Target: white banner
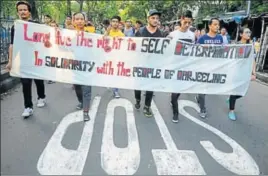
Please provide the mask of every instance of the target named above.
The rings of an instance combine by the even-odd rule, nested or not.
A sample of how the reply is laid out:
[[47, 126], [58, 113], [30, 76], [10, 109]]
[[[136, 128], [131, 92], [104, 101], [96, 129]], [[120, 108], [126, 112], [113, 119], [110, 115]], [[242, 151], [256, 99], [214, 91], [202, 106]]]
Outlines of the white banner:
[[127, 37], [121, 38], [105, 38], [101, 35], [74, 31], [65, 29], [57, 29], [40, 24], [31, 23], [18, 20], [15, 23], [15, 33], [13, 49], [13, 59], [11, 75], [16, 77], [41, 79], [74, 84], [88, 85], [106, 87], [114, 87], [126, 89], [148, 90], [162, 92], [196, 93], [209, 94], [221, 94], [244, 95], [248, 88], [250, 80], [253, 60], [253, 50], [252, 45], [196, 45], [181, 41], [177, 41], [164, 38], [131, 38]]

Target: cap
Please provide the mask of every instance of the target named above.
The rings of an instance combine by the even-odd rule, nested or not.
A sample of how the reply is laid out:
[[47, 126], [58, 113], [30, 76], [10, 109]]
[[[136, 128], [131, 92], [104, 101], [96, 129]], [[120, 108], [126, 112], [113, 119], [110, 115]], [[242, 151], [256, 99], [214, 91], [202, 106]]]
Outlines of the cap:
[[152, 15], [157, 15], [161, 16], [161, 13], [155, 9], [153, 9], [149, 10], [149, 12], [147, 13], [147, 17], [154, 16]]

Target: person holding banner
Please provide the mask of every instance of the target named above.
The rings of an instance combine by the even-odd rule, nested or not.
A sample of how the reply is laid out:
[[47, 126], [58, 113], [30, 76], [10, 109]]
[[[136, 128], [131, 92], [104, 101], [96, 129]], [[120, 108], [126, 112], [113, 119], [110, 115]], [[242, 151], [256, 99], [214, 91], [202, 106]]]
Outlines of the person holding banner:
[[[82, 109], [83, 107], [83, 115], [84, 121], [89, 121], [90, 119], [88, 112], [90, 108], [91, 95], [91, 91], [92, 87], [91, 86], [79, 85], [74, 85], [75, 90], [79, 103], [79, 104], [77, 107], [77, 109]], [[75, 30], [80, 31], [85, 31], [85, 16], [83, 13], [79, 12], [73, 14], [73, 24], [75, 28]]]
[[[237, 119], [234, 110], [235, 110], [235, 106], [236, 100], [242, 97], [243, 96], [235, 95], [230, 95], [229, 100], [229, 109], [228, 118], [231, 120], [235, 121]], [[239, 32], [239, 36], [241, 37], [240, 41], [237, 43], [242, 44], [248, 44], [250, 43], [250, 39], [251, 33], [250, 29], [246, 28], [240, 28]], [[252, 81], [256, 79], [256, 63], [254, 59], [253, 64], [251, 79]]]
[[[180, 20], [181, 26], [176, 30], [170, 33], [167, 37], [173, 40], [181, 40], [186, 41], [190, 43], [195, 43], [195, 34], [191, 31], [189, 29], [192, 23], [193, 18], [192, 16], [192, 12], [188, 10], [181, 16]], [[176, 124], [179, 120], [178, 100], [180, 93], [172, 93], [171, 96], [171, 103], [173, 111], [173, 117], [172, 121]]]
[[[223, 44], [223, 39], [221, 35], [219, 34], [218, 33], [220, 26], [220, 22], [218, 18], [212, 18], [208, 23], [209, 28], [209, 32], [206, 34], [202, 36], [198, 39], [197, 43], [202, 44]], [[200, 108], [199, 116], [202, 118], [206, 118], [207, 110], [206, 112], [205, 101], [205, 94], [198, 94], [195, 98]]]
[[[26, 118], [27, 117], [31, 116], [33, 113], [32, 93], [31, 90], [32, 83], [32, 79], [25, 78], [21, 78], [22, 87], [24, 100], [24, 104], [25, 108], [22, 114], [22, 116]], [[31, 7], [29, 3], [24, 1], [21, 1], [17, 2], [16, 7], [17, 12], [20, 19], [26, 21], [33, 22], [35, 21], [30, 20], [31, 16]], [[36, 85], [38, 97], [37, 106], [38, 108], [44, 107], [46, 103], [45, 98], [45, 91], [44, 82], [45, 81], [41, 80], [34, 79]], [[13, 25], [11, 29], [11, 43], [9, 49], [9, 61], [6, 67], [7, 70], [10, 71], [12, 67], [12, 59], [13, 47], [15, 30]]]
[[[118, 16], [113, 16], [111, 19], [111, 25], [109, 26], [104, 34], [104, 36], [117, 37], [123, 37], [125, 36], [123, 32], [119, 29], [119, 24], [121, 20], [122, 19]], [[120, 98], [120, 96], [118, 88], [113, 88], [113, 94], [115, 98]]]
[[[148, 25], [144, 27], [140, 28], [140, 30], [134, 35], [137, 37], [152, 37], [156, 38], [159, 37], [163, 37], [163, 35], [159, 28], [158, 30], [159, 19], [161, 15], [161, 13], [154, 9], [148, 12], [147, 17]], [[153, 96], [153, 91], [146, 91], [145, 101], [145, 105], [143, 111], [144, 115], [147, 117], [151, 117], [153, 116], [150, 106], [151, 108], [151, 104]], [[141, 91], [139, 90], [134, 90], [136, 102], [135, 107], [136, 109], [140, 109], [141, 93]]]

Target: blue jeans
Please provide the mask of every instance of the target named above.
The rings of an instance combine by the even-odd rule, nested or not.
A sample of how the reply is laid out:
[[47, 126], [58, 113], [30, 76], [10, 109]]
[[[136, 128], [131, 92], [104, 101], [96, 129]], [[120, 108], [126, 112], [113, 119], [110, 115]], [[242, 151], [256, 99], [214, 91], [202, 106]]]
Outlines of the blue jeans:
[[113, 93], [118, 92], [120, 90], [117, 88], [113, 88]]
[[74, 85], [75, 87], [75, 91], [79, 102], [82, 103], [83, 107], [84, 112], [85, 111], [89, 111], [91, 98], [91, 86], [79, 85]]

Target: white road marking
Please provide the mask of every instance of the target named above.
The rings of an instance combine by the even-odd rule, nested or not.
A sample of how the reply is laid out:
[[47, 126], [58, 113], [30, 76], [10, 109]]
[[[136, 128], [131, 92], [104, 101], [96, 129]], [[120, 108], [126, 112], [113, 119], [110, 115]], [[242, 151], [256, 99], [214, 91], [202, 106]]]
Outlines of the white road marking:
[[90, 121], [86, 122], [83, 131], [81, 138], [80, 143], [77, 150], [72, 150], [64, 148], [61, 144], [61, 142], [69, 126], [74, 123], [83, 121], [83, 116], [82, 111], [71, 113], [64, 117], [61, 122], [58, 126], [53, 135], [50, 139], [46, 147], [42, 153], [38, 161], [37, 165], [37, 169], [41, 175], [81, 175], [84, 167], [90, 146], [93, 133], [95, 119], [100, 101], [101, 97], [95, 97], [93, 101], [91, 110], [89, 112], [91, 119]]
[[258, 166], [252, 157], [248, 154], [246, 150], [240, 146], [237, 142], [217, 129], [195, 118], [185, 111], [184, 107], [191, 107], [198, 111], [199, 111], [199, 108], [197, 104], [191, 101], [185, 100], [179, 100], [179, 109], [181, 114], [189, 119], [195, 123], [205, 128], [213, 133], [219, 137], [227, 143], [233, 148], [233, 152], [231, 153], [225, 153], [215, 148], [213, 144], [209, 141], [200, 141], [200, 143], [209, 154], [221, 165], [225, 168], [234, 173], [240, 175], [259, 175], [260, 173]]
[[[101, 167], [105, 170], [107, 174], [114, 175], [131, 175], [135, 174], [139, 167], [140, 161], [140, 150], [138, 136], [136, 128], [135, 120], [133, 112], [133, 108], [132, 104], [129, 100], [123, 99], [114, 99], [109, 102], [107, 109], [103, 134], [102, 144], [101, 151], [102, 151], [101, 156]], [[116, 107], [124, 107], [126, 111], [126, 117], [128, 132], [128, 146], [125, 148], [119, 148], [114, 145], [113, 134], [114, 112]]]
[[194, 151], [188, 150], [178, 150], [170, 134], [166, 125], [155, 104], [153, 100], [152, 102], [152, 107], [151, 107], [154, 114], [155, 120], [157, 124], [167, 149], [163, 150], [164, 149], [153, 149], [152, 152], [157, 168], [157, 174], [160, 175], [204, 175], [206, 174], [201, 164], [200, 163], [198, 158]]

